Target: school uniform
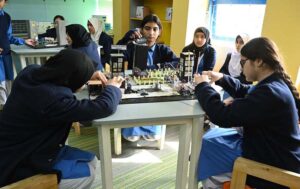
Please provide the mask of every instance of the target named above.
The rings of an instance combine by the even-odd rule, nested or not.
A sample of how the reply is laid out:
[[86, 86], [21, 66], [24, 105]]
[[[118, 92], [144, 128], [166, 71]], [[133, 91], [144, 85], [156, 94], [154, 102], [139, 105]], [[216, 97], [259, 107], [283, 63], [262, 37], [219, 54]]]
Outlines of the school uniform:
[[[165, 66], [170, 66], [172, 67], [177, 65], [178, 59], [169, 47], [160, 44], [156, 44], [151, 47], [150, 47], [148, 51], [147, 66], [148, 69], [159, 69], [158, 64], [159, 62], [162, 69]], [[122, 129], [122, 135], [126, 138], [136, 136], [157, 136], [161, 135], [161, 126], [157, 126], [154, 125], [150, 126], [144, 126], [140, 127], [126, 128]], [[132, 70], [133, 62], [134, 44], [130, 42], [127, 46], [127, 50], [124, 54], [125, 56], [128, 61], [128, 68]], [[148, 137], [143, 137], [146, 138]]]
[[206, 44], [202, 47], [198, 47], [193, 43], [191, 43], [191, 44], [183, 48], [182, 52], [193, 52], [195, 56], [194, 61], [193, 70], [193, 74], [196, 73], [202, 73], [202, 71], [208, 71], [213, 70], [214, 67], [216, 62], [216, 52], [214, 48], [208, 44]]
[[66, 27], [66, 31], [72, 41], [70, 48], [81, 51], [82, 52], [92, 59], [94, 66], [96, 70], [103, 70], [103, 67], [101, 61], [100, 56], [98, 52], [98, 48], [97, 44], [93, 41], [92, 40], [90, 35], [87, 31], [82, 25], [78, 24], [72, 24], [67, 26]]
[[10, 48], [10, 44], [22, 45], [26, 42], [22, 39], [13, 37], [12, 33], [11, 18], [7, 13], [0, 9], [0, 46], [3, 50], [0, 55], [0, 106], [4, 104], [10, 92], [10, 88], [8, 86], [7, 88], [7, 83], [13, 80], [14, 79], [13, 66]]
[[[147, 67], [150, 69], [155, 69], [167, 67], [177, 67], [179, 60], [179, 59], [169, 47], [163, 44], [155, 44], [155, 45], [148, 49]], [[127, 50], [123, 52], [125, 58], [128, 62], [128, 69], [132, 69], [133, 68], [134, 48], [135, 44], [131, 41], [130, 37], [134, 30], [130, 30], [130, 31], [126, 33], [124, 37], [116, 44], [121, 45], [127, 45]]]
[[[235, 99], [232, 104], [225, 106], [220, 99], [220, 95], [206, 82], [201, 83], [196, 86], [195, 92], [200, 104], [213, 123], [222, 127], [234, 127], [243, 126], [243, 133], [242, 137], [238, 136], [236, 132], [232, 131], [226, 139], [222, 136], [210, 137], [207, 141], [203, 141], [203, 147], [200, 155], [198, 171], [198, 179], [203, 180], [214, 175], [232, 172], [233, 161], [239, 156], [239, 151], [243, 157], [266, 164], [295, 172], [300, 174], [300, 133], [298, 123], [298, 113], [293, 96], [288, 87], [276, 74], [273, 74], [261, 81], [255, 86], [241, 84], [239, 80], [226, 75], [216, 83], [222, 87]], [[270, 188], [274, 189], [285, 188], [278, 185], [249, 176], [247, 179], [247, 184], [252, 187], [259, 189], [264, 188]], [[214, 147], [210, 153], [217, 155], [207, 158], [206, 152], [208, 152], [210, 145]], [[222, 152], [223, 161], [216, 161], [216, 156]], [[227, 167], [221, 167], [227, 162]], [[211, 173], [208, 176], [207, 172]], [[204, 166], [208, 164], [211, 166]]]
[[[148, 49], [147, 62], [147, 68], [150, 69], [155, 69], [167, 67], [176, 67], [178, 63], [179, 60], [173, 52], [168, 46], [161, 44], [156, 44], [154, 45]], [[135, 137], [144, 136], [145, 140], [149, 138], [149, 136], [156, 138], [160, 138], [156, 136], [162, 135], [161, 134], [161, 126], [151, 125], [153, 126], [143, 126], [139, 127], [127, 128], [122, 129], [122, 134], [124, 138]], [[118, 43], [119, 45], [122, 44], [127, 44], [127, 49], [124, 53], [125, 58], [128, 62], [128, 69], [132, 69], [133, 67], [134, 46], [134, 42], [126, 43], [131, 40], [130, 39], [129, 37], [133, 31], [134, 30], [130, 30]]]
[[90, 58], [92, 59], [95, 69], [98, 70], [102, 71], [103, 70], [103, 66], [101, 62], [100, 56], [99, 55], [97, 47], [98, 49], [98, 47], [96, 43], [92, 41], [90, 41], [90, 42], [87, 46], [83, 46], [75, 48], [72, 49], [74, 49], [84, 53], [85, 54]]
[[[236, 47], [234, 51], [227, 54], [225, 61], [221, 68], [219, 72], [223, 73], [224, 74], [229, 75], [241, 81], [241, 83], [250, 84], [252, 84], [252, 82], [248, 82], [246, 79], [244, 73], [243, 75], [242, 67], [240, 63], [241, 59], [241, 55], [239, 51], [238, 53]], [[237, 39], [241, 39], [244, 45], [245, 44], [249, 41], [250, 38], [248, 34], [242, 33], [240, 34], [238, 34], [236, 38], [235, 43], [237, 43]]]
[[[121, 98], [121, 92], [117, 87], [111, 86], [106, 86], [101, 95], [94, 100], [77, 100], [73, 93], [81, 84], [77, 76], [65, 76], [73, 78], [73, 83], [66, 83], [66, 85], [70, 85], [73, 89], [52, 83], [41, 81], [39, 76], [33, 76], [41, 67], [38, 65], [30, 65], [18, 74], [13, 86], [11, 95], [9, 97], [1, 115], [0, 124], [0, 186], [2, 186], [39, 173], [57, 173], [59, 178], [65, 179], [81, 177], [89, 175], [88, 166], [86, 163], [95, 157], [93, 154], [65, 146], [65, 142], [68, 136], [72, 123], [78, 121], [86, 121], [105, 117], [116, 111], [116, 108]], [[64, 81], [60, 81], [58, 75], [62, 75], [65, 73], [64, 69], [59, 69], [60, 73], [50, 70], [56, 65], [60, 64], [50, 63], [40, 75], [47, 79], [44, 73], [48, 73], [52, 71], [57, 80], [52, 82], [64, 83]], [[77, 59], [79, 65], [86, 62]], [[91, 75], [94, 71], [89, 71]], [[59, 59], [60, 55], [55, 58]], [[85, 75], [86, 78], [91, 76]], [[70, 65], [74, 60], [70, 61]], [[52, 61], [52, 58], [47, 61]], [[75, 86], [74, 83], [78, 82]], [[62, 60], [60, 63], [66, 60]]]
[[113, 45], [113, 38], [109, 36], [109, 35], [104, 32], [101, 32], [101, 35], [100, 35], [98, 44], [103, 47], [100, 50], [101, 61], [104, 67], [106, 63], [109, 64], [110, 60], [111, 49], [111, 45]]
[[111, 45], [113, 45], [113, 39], [109, 35], [104, 32], [103, 33], [102, 22], [97, 18], [93, 17], [88, 19], [89, 24], [91, 24], [92, 25], [94, 29], [94, 34], [90, 33], [91, 38], [95, 43], [100, 45], [102, 47], [100, 51], [101, 61], [104, 67], [106, 63], [109, 64], [110, 60], [111, 49]]
[[[148, 52], [148, 56], [147, 61], [148, 62], [152, 62], [150, 64], [148, 63], [147, 66], [150, 69], [157, 69], [166, 67], [175, 68], [177, 67], [179, 59], [176, 56], [170, 48], [170, 47], [167, 46], [162, 44], [155, 44], [155, 48], [149, 48]], [[125, 58], [128, 62], [128, 69], [132, 69], [133, 67], [134, 46], [134, 44], [133, 43], [129, 43], [127, 46], [127, 50], [124, 52]]]
[[235, 52], [233, 53], [228, 53], [226, 57], [225, 61], [221, 68], [219, 72], [223, 73], [224, 74], [229, 75], [239, 80], [243, 83], [247, 84], [251, 84], [253, 82], [248, 82], [245, 77], [245, 76], [242, 71], [242, 68], [240, 64], [240, 53]]

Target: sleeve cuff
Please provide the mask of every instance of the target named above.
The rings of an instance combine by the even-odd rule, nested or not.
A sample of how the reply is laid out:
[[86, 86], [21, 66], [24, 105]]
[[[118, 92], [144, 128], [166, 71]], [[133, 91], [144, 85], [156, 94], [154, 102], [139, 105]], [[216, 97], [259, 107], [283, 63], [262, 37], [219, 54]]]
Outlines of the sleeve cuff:
[[195, 91], [197, 94], [203, 87], [207, 86], [209, 86], [211, 85], [207, 82], [204, 82], [200, 83], [196, 86]]
[[19, 40], [19, 44], [22, 45], [26, 44], [25, 43], [25, 40], [21, 38]]

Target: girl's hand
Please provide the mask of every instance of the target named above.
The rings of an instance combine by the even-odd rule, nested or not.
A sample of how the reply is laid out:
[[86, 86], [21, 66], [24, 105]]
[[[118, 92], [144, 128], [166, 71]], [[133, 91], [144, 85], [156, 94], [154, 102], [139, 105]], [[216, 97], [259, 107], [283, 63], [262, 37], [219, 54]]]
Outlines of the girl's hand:
[[120, 76], [116, 77], [114, 77], [111, 79], [107, 81], [106, 85], [110, 85], [120, 88], [121, 85], [124, 80], [124, 78]]
[[96, 71], [96, 73], [95, 71], [91, 78], [91, 80], [99, 80], [105, 85], [107, 82], [106, 76], [101, 72], [100, 71]]
[[27, 39], [26, 38], [25, 43], [31, 46], [35, 46], [36, 45], [36, 41], [32, 39]]
[[204, 71], [203, 70], [202, 75], [207, 75], [210, 80], [211, 83], [215, 82], [219, 80], [224, 77], [223, 73], [216, 72], [212, 71]]
[[201, 74], [203, 75], [198, 74], [194, 74], [195, 83], [198, 85], [199, 83], [206, 82], [210, 82], [209, 77], [208, 79], [208, 75], [205, 75]]
[[233, 103], [234, 99], [231, 97], [229, 97], [224, 100], [223, 101], [224, 105], [227, 106]]
[[130, 36], [130, 38], [134, 40], [137, 39], [141, 38], [142, 36], [141, 32], [140, 34], [140, 29], [138, 28], [136, 28]]

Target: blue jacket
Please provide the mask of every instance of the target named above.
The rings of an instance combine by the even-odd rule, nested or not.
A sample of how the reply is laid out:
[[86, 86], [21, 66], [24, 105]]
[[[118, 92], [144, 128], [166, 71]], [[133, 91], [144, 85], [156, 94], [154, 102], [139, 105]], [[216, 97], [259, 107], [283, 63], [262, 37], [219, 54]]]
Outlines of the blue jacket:
[[101, 95], [94, 100], [83, 99], [78, 101], [70, 89], [62, 86], [54, 85], [50, 83], [40, 83], [32, 78], [32, 72], [40, 66], [38, 65], [32, 65], [27, 67], [19, 73], [13, 85], [11, 93], [7, 101], [1, 114], [0, 125], [0, 186], [2, 186], [16, 181], [39, 173], [47, 173], [56, 172], [53, 168], [54, 161], [60, 150], [64, 145], [69, 133], [72, 122], [81, 121], [85, 121], [102, 118], [110, 115], [115, 112], [121, 98], [121, 90], [113, 86], [107, 86]]
[[[156, 44], [156, 46], [153, 53], [153, 64], [155, 69], [158, 69], [158, 63], [160, 63], [160, 67], [162, 68], [166, 66], [169, 67], [171, 64], [171, 67], [176, 67], [178, 63], [179, 60], [173, 52], [168, 46], [161, 44]], [[128, 69], [132, 69], [133, 63], [134, 49], [134, 45], [133, 43], [129, 43], [127, 46], [127, 49], [128, 50], [124, 51], [125, 60], [129, 61], [128, 62]]]
[[14, 44], [19, 45], [23, 44], [26, 42], [24, 40], [20, 38], [16, 38], [12, 36], [11, 18], [10, 17], [7, 13], [2, 10], [0, 10], [1, 12], [3, 11], [4, 15], [0, 15], [0, 46], [3, 50], [1, 54], [0, 55], [0, 81], [9, 80], [13, 80], [14, 78], [12, 61], [10, 49], [10, 44]]
[[[153, 53], [153, 64], [155, 69], [159, 68], [157, 64], [160, 63], [162, 68], [166, 66], [169, 67], [176, 67], [179, 61], [179, 59], [170, 48], [170, 47], [167, 46], [162, 44], [156, 44], [156, 46]], [[134, 45], [131, 38], [130, 37], [132, 33], [133, 35], [134, 30], [130, 30], [130, 31], [126, 33], [124, 37], [120, 40], [119, 40], [117, 44], [120, 45], [127, 45], [127, 50], [123, 52], [126, 61], [127, 60], [128, 62], [128, 69], [132, 69], [133, 64], [134, 50]]]
[[[247, 85], [241, 84], [239, 80], [230, 77], [224, 74], [224, 78], [216, 83], [221, 86], [235, 99], [231, 105], [225, 106], [221, 100], [219, 95], [208, 83], [204, 82], [196, 86], [196, 94], [200, 104], [209, 117], [212, 122], [223, 127], [243, 126], [244, 130], [244, 136], [242, 144], [242, 156], [246, 158], [295, 172], [300, 174], [300, 133], [298, 123], [299, 117], [295, 102], [291, 92], [286, 84], [275, 73], [266, 78], [249, 91], [251, 85]], [[258, 180], [250, 177], [247, 181], [250, 186], [257, 188], [278, 188], [278, 186], [270, 185], [264, 181]]]
[[77, 48], [73, 48], [75, 49], [82, 52], [88, 56], [88, 57], [92, 59], [94, 66], [96, 70], [103, 70], [103, 66], [102, 66], [100, 57], [98, 51], [98, 47], [96, 43], [92, 41], [91, 41], [88, 46], [81, 47]]
[[206, 71], [213, 70], [214, 67], [216, 62], [216, 52], [214, 48], [207, 44], [203, 49], [203, 57], [200, 62], [198, 68], [198, 70], [196, 70], [199, 56], [199, 48], [197, 48], [193, 43], [183, 48], [182, 52], [193, 52], [195, 55], [193, 70], [193, 73], [202, 73], [202, 71]]
[[112, 37], [111, 37], [107, 34], [104, 32], [102, 32], [99, 38], [99, 45], [101, 45], [102, 46], [100, 54], [101, 56], [101, 62], [104, 67], [107, 62], [109, 65], [110, 59], [111, 49], [111, 45], [113, 45], [113, 41]]

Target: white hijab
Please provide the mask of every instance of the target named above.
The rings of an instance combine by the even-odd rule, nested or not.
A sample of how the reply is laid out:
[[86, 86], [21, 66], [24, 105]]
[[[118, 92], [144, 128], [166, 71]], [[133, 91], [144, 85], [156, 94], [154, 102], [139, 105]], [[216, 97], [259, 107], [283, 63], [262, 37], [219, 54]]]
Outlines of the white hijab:
[[101, 21], [97, 18], [95, 18], [93, 17], [87, 20], [91, 23], [95, 30], [95, 33], [94, 34], [90, 33], [91, 37], [94, 42], [96, 42], [96, 44], [99, 44], [99, 39], [102, 32], [102, 26]]
[[[241, 72], [242, 72], [242, 68], [240, 63], [241, 57], [240, 52], [238, 52], [235, 48], [235, 51], [231, 53], [231, 56], [228, 67], [229, 74], [234, 77], [240, 76]], [[244, 34], [240, 34], [236, 36], [238, 37], [239, 35], [242, 39], [244, 43], [244, 46], [250, 39], [250, 38], [248, 34], [242, 33]]]

